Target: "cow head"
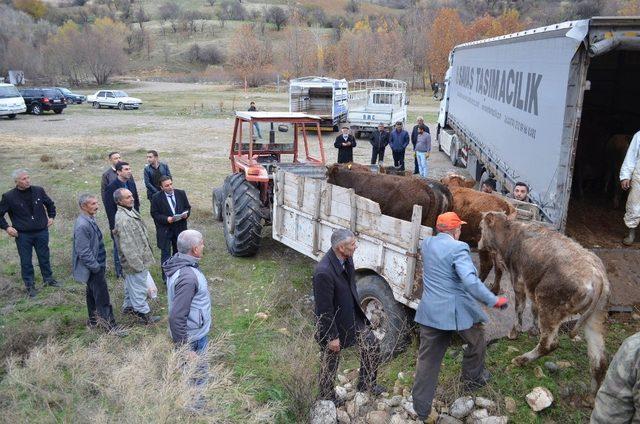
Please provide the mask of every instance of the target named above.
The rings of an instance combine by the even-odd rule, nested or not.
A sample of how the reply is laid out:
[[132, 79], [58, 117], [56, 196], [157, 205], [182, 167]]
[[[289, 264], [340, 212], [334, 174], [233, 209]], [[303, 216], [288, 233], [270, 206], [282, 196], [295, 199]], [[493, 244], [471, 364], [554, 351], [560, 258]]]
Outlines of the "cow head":
[[473, 188], [476, 184], [475, 180], [471, 179], [467, 179], [460, 175], [454, 174], [449, 174], [441, 180], [442, 184], [443, 184], [450, 188], [457, 187]]
[[336, 178], [339, 171], [340, 165], [338, 164], [334, 164], [332, 165], [327, 165], [327, 173], [326, 171], [327, 182], [331, 184], [336, 184]]
[[504, 212], [485, 212], [480, 223], [481, 234], [481, 238], [478, 244], [478, 248], [495, 252], [499, 250], [498, 248], [500, 244], [501, 235], [509, 220], [507, 216]]

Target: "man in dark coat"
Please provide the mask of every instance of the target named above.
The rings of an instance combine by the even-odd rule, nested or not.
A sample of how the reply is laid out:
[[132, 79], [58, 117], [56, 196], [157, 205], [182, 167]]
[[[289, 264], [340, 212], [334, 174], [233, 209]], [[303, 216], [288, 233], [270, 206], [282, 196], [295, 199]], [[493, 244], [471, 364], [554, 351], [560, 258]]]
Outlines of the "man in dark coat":
[[334, 382], [338, 368], [341, 350], [357, 344], [361, 353], [360, 373], [357, 387], [357, 391], [368, 391], [377, 396], [386, 389], [376, 384], [377, 372], [380, 360], [380, 351], [379, 342], [371, 330], [369, 322], [360, 306], [355, 280], [355, 270], [352, 257], [356, 247], [356, 236], [348, 229], [338, 229], [332, 234], [331, 241], [332, 248], [325, 255], [315, 268], [313, 278], [313, 285], [315, 304], [315, 312], [317, 320], [316, 339], [321, 348], [321, 362], [319, 380], [320, 398], [330, 400], [337, 404], [341, 404], [342, 400], [336, 398], [334, 391]]
[[345, 126], [342, 129], [342, 133], [338, 135], [334, 143], [334, 147], [338, 149], [338, 163], [346, 163], [353, 162], [353, 148], [356, 147], [356, 141], [353, 135], [349, 134], [349, 128]]
[[[182, 190], [174, 189], [171, 177], [165, 176], [160, 179], [161, 192], [155, 193], [151, 201], [151, 216], [153, 217], [156, 228], [157, 247], [161, 250], [161, 264], [164, 264], [170, 257], [178, 252], [177, 245], [178, 234], [187, 229], [187, 219], [189, 215], [191, 207], [185, 192]], [[166, 283], [166, 277], [163, 268], [162, 277]]]
[[411, 140], [407, 131], [403, 129], [403, 123], [399, 121], [395, 125], [395, 129], [391, 131], [389, 138], [389, 144], [391, 148], [394, 161], [394, 166], [401, 171], [405, 171], [405, 150]]
[[[53, 224], [56, 213], [55, 204], [42, 187], [32, 186], [27, 169], [18, 169], [12, 174], [15, 184], [15, 188], [3, 194], [0, 203], [0, 228], [15, 240], [20, 260], [22, 278], [29, 296], [34, 298], [37, 294], [32, 257], [33, 250], [35, 249], [40, 269], [45, 286], [59, 287], [61, 285], [53, 277], [50, 263], [49, 240], [49, 233], [48, 228]], [[5, 216], [8, 212], [11, 224], [6, 221]]]
[[159, 160], [159, 153], [155, 150], [147, 150], [147, 164], [144, 169], [143, 173], [145, 186], [147, 191], [147, 198], [151, 201], [153, 195], [161, 191], [160, 183], [160, 179], [165, 176], [172, 177], [168, 164]]
[[378, 163], [382, 164], [384, 157], [384, 153], [385, 149], [389, 142], [389, 133], [387, 132], [383, 123], [378, 123], [378, 129], [372, 133], [372, 137], [370, 142], [372, 146], [372, 150], [371, 165]]
[[[117, 210], [117, 205], [114, 199], [113, 195], [116, 190], [120, 188], [124, 188], [132, 192], [134, 200], [133, 208], [139, 212], [140, 203], [136, 184], [133, 178], [131, 168], [129, 163], [120, 161], [115, 166], [117, 177], [106, 188], [102, 197], [103, 203], [109, 224], [110, 232], [110, 236], [115, 226], [115, 217]], [[114, 265], [117, 278], [124, 278], [124, 274], [118, 253], [117, 246], [114, 239], [113, 248]]]
[[[418, 116], [416, 121], [417, 121], [412, 130], [411, 137], [411, 142], [413, 146], [415, 153], [415, 149], [418, 137], [418, 130], [422, 124], [424, 125], [426, 133], [430, 134], [429, 127], [424, 123], [424, 119], [422, 116]], [[417, 157], [414, 152], [414, 174], [419, 174], [419, 169]]]

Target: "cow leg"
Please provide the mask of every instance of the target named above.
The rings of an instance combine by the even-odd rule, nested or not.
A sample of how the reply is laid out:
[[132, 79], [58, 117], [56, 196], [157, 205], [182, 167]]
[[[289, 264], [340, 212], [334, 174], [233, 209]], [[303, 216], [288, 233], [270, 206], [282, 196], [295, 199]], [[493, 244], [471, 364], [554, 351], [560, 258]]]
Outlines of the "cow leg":
[[540, 334], [539, 327], [538, 306], [536, 302], [532, 300], [531, 304], [531, 308], [533, 319], [533, 324], [530, 330], [529, 329], [529, 334], [536, 336]]
[[591, 315], [585, 324], [584, 333], [587, 344], [588, 355], [590, 360], [591, 380], [591, 388], [594, 395], [597, 391], [604, 378], [607, 371], [607, 362], [603, 332], [604, 332], [604, 323], [606, 319], [607, 312], [603, 310], [598, 310]]
[[[478, 253], [479, 253], [480, 265], [480, 273], [479, 277], [484, 283], [487, 278], [492, 268], [494, 268], [495, 262], [495, 255], [488, 250], [484, 249], [480, 249]], [[499, 280], [497, 280], [497, 273], [496, 275], [496, 279], [490, 289], [496, 296], [499, 292], [500, 288]], [[496, 266], [496, 273], [498, 272], [498, 268]]]
[[518, 328], [522, 329], [522, 318], [523, 314], [526, 304], [526, 293], [523, 281], [517, 276], [512, 276], [511, 280], [515, 296], [515, 306], [517, 317], [517, 319], [508, 336], [509, 339], [513, 340], [517, 338], [518, 334]]
[[540, 328], [541, 336], [538, 345], [532, 350], [513, 359], [512, 363], [518, 366], [520, 366], [537, 359], [540, 357], [548, 354], [557, 348], [558, 344], [558, 333], [560, 326], [560, 322], [553, 323], [548, 320], [543, 318], [540, 323]]

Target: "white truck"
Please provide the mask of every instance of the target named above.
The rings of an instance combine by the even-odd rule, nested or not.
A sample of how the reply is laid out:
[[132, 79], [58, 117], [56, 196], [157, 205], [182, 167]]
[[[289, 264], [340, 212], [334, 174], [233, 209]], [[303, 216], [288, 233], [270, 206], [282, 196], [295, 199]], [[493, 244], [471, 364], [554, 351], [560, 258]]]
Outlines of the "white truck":
[[637, 107], [640, 89], [640, 18], [614, 17], [595, 17], [591, 19], [566, 22], [489, 39], [457, 45], [450, 54], [444, 99], [441, 103], [436, 136], [440, 149], [450, 156], [453, 163], [466, 167], [477, 181], [485, 170], [494, 176], [503, 191], [510, 192], [518, 181], [524, 182], [530, 186], [530, 200], [539, 207], [541, 219], [596, 251], [607, 265], [614, 289], [613, 304], [640, 303], [640, 293], [616, 296], [616, 285], [637, 285], [640, 270], [624, 271], [639, 260], [638, 251], [619, 249], [624, 230], [621, 213], [614, 210], [604, 185], [608, 178], [616, 187], [620, 167], [609, 155], [624, 156], [624, 151], [611, 151], [608, 141], [615, 134], [634, 134], [640, 127], [640, 112]]
[[347, 118], [348, 108], [348, 85], [345, 79], [340, 80], [331, 78], [314, 76], [309, 76], [291, 80], [289, 87], [289, 112], [297, 112], [320, 116], [322, 127], [332, 127], [333, 131], [337, 131], [340, 123], [345, 122]]
[[407, 106], [408, 102], [406, 81], [392, 79], [360, 79], [349, 81], [349, 108], [348, 119], [349, 125], [356, 138], [366, 135], [370, 135], [377, 128], [378, 124], [382, 123], [389, 128], [397, 122], [405, 123], [407, 119]]

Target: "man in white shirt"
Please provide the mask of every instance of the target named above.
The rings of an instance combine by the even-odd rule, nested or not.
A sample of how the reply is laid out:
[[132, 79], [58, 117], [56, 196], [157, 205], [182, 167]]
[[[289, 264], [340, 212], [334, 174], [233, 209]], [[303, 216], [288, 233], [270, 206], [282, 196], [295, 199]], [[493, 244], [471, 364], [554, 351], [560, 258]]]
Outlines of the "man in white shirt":
[[624, 223], [629, 229], [629, 233], [623, 240], [623, 244], [629, 246], [634, 242], [636, 229], [640, 221], [640, 160], [640, 131], [633, 136], [620, 171], [620, 179], [622, 190], [630, 190], [626, 205], [626, 212], [624, 216]]

